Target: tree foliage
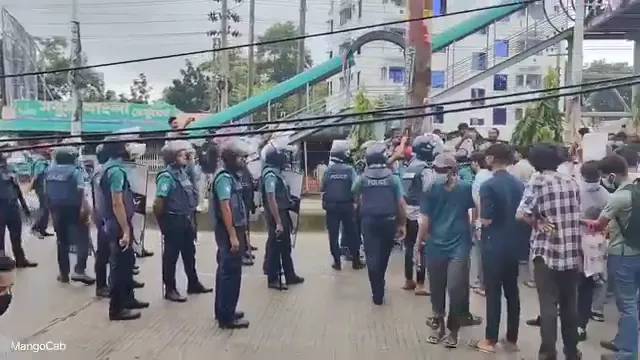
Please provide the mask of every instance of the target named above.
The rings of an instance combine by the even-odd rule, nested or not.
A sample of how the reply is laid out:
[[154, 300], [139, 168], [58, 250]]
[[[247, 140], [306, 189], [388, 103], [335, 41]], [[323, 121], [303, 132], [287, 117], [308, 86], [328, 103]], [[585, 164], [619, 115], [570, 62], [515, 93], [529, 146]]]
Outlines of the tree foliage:
[[[35, 38], [41, 51], [38, 60], [39, 68], [45, 71], [72, 68], [69, 45], [66, 38], [57, 36], [42, 38]], [[39, 91], [38, 98], [46, 100], [68, 100], [71, 95], [71, 84], [69, 76], [70, 72], [57, 72], [43, 75]], [[83, 92], [84, 101], [89, 102], [99, 102], [104, 101], [108, 92], [105, 89], [105, 83], [103, 74], [93, 69], [85, 69], [80, 71], [80, 75], [81, 81], [80, 86]], [[83, 64], [87, 63], [86, 55], [83, 55]]]
[[[361, 124], [353, 125], [348, 136], [350, 151], [353, 163], [357, 164], [362, 162], [364, 158], [364, 149], [362, 149], [362, 145], [371, 140], [375, 140], [374, 125], [372, 122], [367, 124]], [[360, 90], [355, 96], [353, 100], [353, 112], [358, 120], [363, 120], [370, 119], [372, 115], [356, 115], [376, 109], [376, 103], [370, 100], [364, 91]]]
[[142, 104], [149, 104], [150, 95], [152, 88], [148, 83], [146, 75], [143, 73], [139, 73], [138, 77], [133, 79], [130, 88], [130, 92], [129, 97], [127, 102]]
[[[180, 71], [180, 77], [173, 80], [173, 84], [163, 91], [163, 100], [185, 112], [198, 111], [210, 111], [210, 106], [213, 99], [213, 111], [219, 110], [220, 96], [219, 83], [222, 79], [219, 61], [207, 61], [197, 65], [189, 62]], [[260, 46], [256, 52], [253, 93], [258, 94], [271, 88], [278, 83], [297, 75], [297, 42], [293, 41]], [[248, 74], [249, 66], [247, 57], [241, 50], [233, 50], [229, 52], [230, 87], [228, 105], [232, 106], [246, 99], [248, 92]], [[265, 121], [270, 118], [274, 119], [294, 113], [298, 107], [293, 96], [289, 97], [271, 104], [271, 114], [268, 114], [268, 109], [262, 109], [252, 115], [254, 121]], [[267, 41], [289, 37], [297, 36], [297, 28], [292, 22], [275, 23], [259, 37], [259, 41]], [[328, 88], [325, 82], [312, 86], [310, 100], [313, 102], [328, 96]], [[307, 49], [306, 60], [307, 67], [311, 67], [311, 58]], [[215, 91], [212, 97], [211, 88]]]
[[[517, 146], [528, 147], [543, 142], [562, 142], [564, 114], [559, 107], [558, 99], [547, 99], [540, 100], [528, 106], [525, 111], [524, 118], [516, 124], [512, 137], [512, 143]], [[559, 76], [555, 70], [550, 69], [544, 79], [544, 89], [558, 88], [559, 84]], [[557, 92], [544, 93], [544, 96], [555, 93]]]
[[[298, 45], [298, 41], [286, 41], [259, 46], [257, 50], [257, 69], [259, 74], [265, 74], [269, 80], [275, 83], [279, 83], [288, 79], [296, 75], [297, 71]], [[299, 30], [293, 22], [289, 21], [285, 22], [277, 23], [268, 28], [263, 35], [258, 37], [258, 42], [267, 42], [299, 36]], [[311, 56], [309, 51], [305, 48], [305, 69], [312, 66]]]
[[[583, 71], [583, 78], [585, 82], [592, 82], [614, 77], [629, 76], [634, 74], [633, 66], [625, 62], [618, 62], [610, 63], [603, 59], [594, 61], [585, 67]], [[585, 108], [589, 111], [613, 112], [618, 111], [624, 111], [624, 105], [620, 102], [613, 89], [599, 91], [583, 94]], [[628, 107], [632, 107], [632, 93], [631, 86], [622, 86], [616, 89]]]

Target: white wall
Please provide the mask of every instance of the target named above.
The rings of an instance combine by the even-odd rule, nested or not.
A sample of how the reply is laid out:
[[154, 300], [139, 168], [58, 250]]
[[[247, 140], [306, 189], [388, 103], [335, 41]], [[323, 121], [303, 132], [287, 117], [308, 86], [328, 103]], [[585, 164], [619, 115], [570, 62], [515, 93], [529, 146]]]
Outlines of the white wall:
[[[486, 34], [473, 34], [450, 46], [442, 52], [433, 54], [432, 71], [444, 71], [445, 82], [444, 88], [448, 87], [480, 72], [471, 68], [471, 57], [474, 52], [484, 52], [489, 44], [489, 67], [494, 64], [493, 54], [494, 40], [511, 39], [509, 55], [515, 56], [514, 43], [524, 36], [511, 37], [527, 28], [531, 30], [537, 22], [539, 29], [546, 25], [547, 32], [551, 31], [540, 8], [530, 9], [528, 18], [523, 12], [516, 13], [505, 19], [490, 26]], [[356, 64], [351, 70], [351, 88], [355, 90], [358, 85], [374, 97], [396, 94], [400, 96], [404, 93], [402, 82], [394, 83], [390, 78], [389, 68], [404, 67], [404, 58], [402, 52], [394, 45], [375, 41], [364, 46], [360, 54], [356, 54], [354, 58]], [[390, 0], [334, 0], [333, 10], [328, 13], [327, 31], [330, 27], [329, 21], [333, 19], [333, 26], [335, 30], [398, 20], [406, 18], [406, 6], [397, 6]], [[493, 91], [493, 75], [475, 84], [472, 87], [485, 89], [485, 96], [492, 96], [536, 89], [523, 84], [517, 87], [517, 79], [519, 74], [526, 78], [527, 74], [543, 77], [551, 66], [555, 69], [557, 61], [556, 49], [552, 47], [519, 63], [501, 73], [508, 75], [508, 90], [500, 91]], [[490, 127], [496, 126], [493, 121], [493, 108], [444, 115], [444, 123], [439, 126], [446, 130], [455, 129], [460, 122], [470, 123], [472, 118], [484, 119], [484, 123], [471, 125]], [[334, 57], [340, 54], [339, 44], [351, 40], [369, 31], [384, 28], [378, 27], [362, 31], [339, 34], [328, 37], [327, 44], [327, 59], [330, 51]], [[432, 32], [436, 34], [456, 25], [477, 14], [477, 13], [449, 16], [431, 20]], [[448, 0], [447, 7], [448, 13], [497, 4], [496, 0], [481, 0], [472, 4]], [[524, 110], [525, 105], [515, 105], [507, 107], [507, 122], [504, 126], [513, 126], [516, 121], [516, 114]], [[471, 87], [448, 95], [444, 101], [471, 98]], [[330, 79], [332, 93], [337, 96], [341, 95], [341, 73]], [[352, 8], [352, 18], [340, 26], [340, 10], [348, 7]], [[554, 13], [553, 4], [549, 4], [547, 11], [551, 17]], [[362, 1], [362, 17], [358, 18], [359, 1]], [[406, 27], [400, 24], [391, 27], [401, 29]], [[561, 68], [567, 59], [560, 58]], [[434, 94], [444, 89], [432, 89]], [[564, 43], [559, 50], [565, 53]]]

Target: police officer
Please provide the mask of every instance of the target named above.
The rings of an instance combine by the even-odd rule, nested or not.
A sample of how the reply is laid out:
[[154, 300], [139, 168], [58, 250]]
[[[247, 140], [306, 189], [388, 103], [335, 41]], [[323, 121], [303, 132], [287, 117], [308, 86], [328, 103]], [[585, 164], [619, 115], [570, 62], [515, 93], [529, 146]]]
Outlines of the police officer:
[[36, 150], [36, 157], [34, 160], [32, 167], [32, 177], [31, 188], [35, 191], [39, 204], [39, 208], [36, 214], [36, 219], [31, 229], [33, 235], [41, 239], [45, 237], [53, 236], [53, 234], [47, 232], [50, 213], [44, 186], [45, 180], [45, 174], [51, 163], [51, 148], [40, 148]]
[[363, 267], [359, 255], [360, 239], [356, 237], [354, 213], [354, 198], [351, 189], [357, 176], [353, 167], [349, 163], [349, 148], [348, 143], [340, 142], [334, 142], [330, 152], [330, 159], [331, 163], [323, 175], [321, 186], [323, 208], [326, 212], [326, 224], [329, 237], [330, 252], [333, 258], [332, 269], [341, 270], [341, 251], [339, 245], [339, 235], [341, 225], [343, 232], [342, 242], [349, 248], [349, 253], [352, 257], [352, 269], [359, 269]]
[[386, 145], [382, 142], [378, 142], [368, 147], [365, 153], [366, 167], [364, 171], [354, 183], [352, 191], [360, 200], [360, 213], [362, 221], [361, 225], [369, 278], [371, 286], [373, 304], [380, 305], [384, 302], [385, 276], [390, 255], [395, 244], [394, 237], [404, 238], [406, 225], [406, 213], [402, 185], [400, 180], [387, 165], [388, 159]]
[[6, 162], [10, 156], [11, 152], [2, 152], [7, 150], [16, 145], [10, 142], [4, 141], [0, 143], [0, 253], [5, 253], [5, 231], [8, 230], [13, 252], [17, 268], [37, 267], [37, 263], [27, 260], [22, 245], [22, 221], [20, 211], [20, 204], [25, 212], [29, 213], [21, 191], [17, 181], [17, 175], [15, 169]]
[[223, 167], [215, 173], [212, 184], [209, 209], [213, 216], [215, 237], [217, 245], [217, 251], [216, 258], [218, 265], [216, 272], [216, 285], [214, 309], [216, 318], [221, 328], [237, 329], [249, 327], [249, 322], [243, 318], [245, 313], [236, 310], [241, 286], [242, 260], [246, 244], [245, 238], [248, 219], [243, 196], [243, 187], [238, 176], [244, 164], [243, 157], [247, 155], [247, 150], [245, 144], [236, 139], [225, 142], [220, 153]]
[[[103, 150], [109, 158], [100, 169], [96, 182], [98, 187], [94, 192], [100, 199], [96, 201], [98, 222], [102, 224], [103, 234], [110, 247], [110, 295], [109, 314], [110, 320], [130, 320], [140, 318], [140, 313], [132, 310], [147, 308], [149, 303], [136, 300], [134, 294], [133, 268], [135, 260], [135, 254], [132, 246], [133, 236], [133, 226], [131, 221], [135, 210], [134, 198], [123, 162], [132, 159], [132, 150], [138, 148], [129, 143], [117, 142], [119, 143], [106, 143]], [[121, 135], [107, 137], [106, 140], [122, 141], [127, 138]]]
[[[89, 240], [81, 229], [89, 220], [89, 208], [84, 193], [85, 187], [84, 174], [78, 167], [77, 162], [79, 154], [77, 148], [70, 146], [57, 147], [54, 152], [55, 164], [46, 171], [45, 178], [45, 187], [48, 203], [52, 213], [54, 229], [57, 236], [57, 257], [59, 269], [58, 282], [67, 283], [71, 280], [91, 285], [96, 281], [85, 273], [87, 260], [89, 252]], [[77, 259], [74, 271], [70, 276], [69, 251], [70, 245], [75, 245]]]
[[407, 232], [404, 240], [405, 252], [405, 284], [402, 289], [409, 290], [415, 290], [415, 295], [429, 295], [425, 288], [425, 270], [423, 261], [417, 266], [415, 282], [413, 279], [414, 267], [414, 248], [417, 240], [419, 209], [423, 200], [424, 195], [429, 186], [435, 179], [435, 174], [432, 169], [432, 163], [436, 155], [442, 151], [442, 142], [438, 137], [432, 134], [425, 134], [415, 138], [412, 144], [412, 150], [415, 155], [403, 172], [402, 177], [402, 183], [407, 205]]
[[[254, 194], [255, 192], [253, 181], [253, 177], [246, 165], [246, 156], [242, 156], [240, 160], [242, 162], [242, 166], [238, 168], [237, 177], [242, 186], [242, 195], [247, 219], [249, 219], [250, 214], [255, 212]], [[250, 223], [248, 220], [245, 228], [246, 232], [245, 236], [242, 237], [244, 241], [242, 245], [243, 251], [243, 260], [242, 258], [243, 265], [250, 266], [254, 265], [254, 258], [252, 251], [257, 250], [257, 248], [253, 247], [250, 242]], [[243, 145], [244, 148], [248, 147]]]
[[196, 232], [194, 219], [197, 203], [195, 188], [188, 175], [186, 169], [188, 162], [188, 154], [191, 144], [185, 140], [174, 140], [167, 143], [161, 150], [166, 168], [156, 176], [156, 198], [152, 207], [164, 238], [163, 265], [163, 280], [165, 288], [165, 299], [174, 302], [184, 302], [188, 300], [177, 292], [175, 274], [178, 257], [182, 256], [185, 271], [188, 281], [187, 294], [198, 294], [211, 292], [214, 290], [204, 287], [199, 281], [196, 270], [195, 255], [195, 244]]
[[[97, 240], [97, 245], [95, 257], [96, 291], [96, 296], [104, 298], [109, 297], [109, 290], [107, 282], [107, 267], [109, 264], [110, 249], [108, 239], [104, 233], [101, 218], [95, 210], [93, 220], [96, 228]], [[93, 166], [95, 166], [94, 173], [91, 180], [92, 187], [93, 203], [94, 209], [96, 208], [95, 203], [96, 194], [95, 191], [99, 188], [99, 184], [95, 182], [99, 179], [100, 170], [108, 160], [108, 155], [105, 150], [103, 144], [97, 146], [96, 153], [98, 164]]]
[[[281, 173], [287, 163], [287, 156], [284, 149], [273, 142], [269, 142], [262, 150], [261, 155], [264, 166], [261, 176], [261, 190], [265, 211], [265, 218], [268, 228], [268, 237], [265, 252], [266, 258], [268, 288], [280, 290], [287, 290], [289, 285], [303, 284], [304, 279], [296, 274], [291, 254], [291, 232], [293, 224], [288, 210], [295, 210], [299, 205], [291, 195], [288, 187]], [[284, 273], [286, 284], [280, 281], [281, 268]]]

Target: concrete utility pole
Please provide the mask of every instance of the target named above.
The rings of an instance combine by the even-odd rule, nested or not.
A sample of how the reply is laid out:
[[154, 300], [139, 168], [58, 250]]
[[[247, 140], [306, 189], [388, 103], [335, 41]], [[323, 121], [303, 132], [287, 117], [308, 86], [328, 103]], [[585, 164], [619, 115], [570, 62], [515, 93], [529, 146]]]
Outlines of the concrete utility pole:
[[[583, 53], [584, 26], [585, 14], [585, 0], [575, 0], [575, 21], [573, 31], [572, 48], [570, 49], [571, 69], [571, 84], [567, 85], [577, 85], [582, 83]], [[578, 95], [571, 98], [568, 103], [568, 125], [565, 131], [565, 141], [575, 141], [578, 129], [581, 125], [582, 110], [581, 95]], [[575, 90], [581, 90], [580, 88]]]
[[[214, 76], [211, 82], [211, 86], [210, 93], [211, 91], [210, 106], [210, 112], [212, 113], [217, 112], [220, 104], [219, 97], [220, 99], [220, 92], [217, 86], [217, 82]], [[212, 49], [214, 50], [220, 48], [220, 38], [216, 37], [212, 37]], [[212, 54], [212, 66], [216, 66], [216, 63], [220, 68], [218, 53], [214, 51]]]
[[[71, 71], [69, 75], [72, 87], [72, 103], [74, 106], [73, 115], [71, 121], [71, 129], [70, 131], [72, 136], [80, 136], [82, 132], [82, 122], [83, 108], [80, 71]], [[80, 30], [80, 25], [78, 17], [78, 0], [72, 0], [71, 29], [71, 61], [74, 68], [82, 66], [82, 52]]]
[[[430, 29], [431, 29], [431, 20], [417, 20], [408, 22], [406, 36], [407, 45], [405, 65], [408, 65], [405, 71], [407, 90], [407, 101], [409, 106], [420, 106], [428, 103], [431, 89], [431, 65], [432, 49]], [[432, 131], [432, 116], [424, 116], [425, 112], [424, 108], [405, 111], [409, 115], [424, 115], [419, 117], [409, 118], [405, 120], [405, 127], [410, 129], [412, 136], [416, 136], [419, 134]], [[419, 19], [433, 15], [433, 0], [408, 0], [408, 13], [409, 19]]]
[[[298, 42], [298, 50], [297, 73], [299, 74], [305, 71], [305, 40], [301, 38]], [[302, 37], [306, 34], [306, 22], [307, 4], [306, 0], [300, 0], [299, 28], [299, 33]], [[302, 92], [297, 92], [297, 105], [298, 109], [304, 108], [304, 100], [302, 100], [306, 98]], [[304, 88], [308, 90], [308, 87]]]
[[[247, 99], [253, 95], [254, 78], [255, 74], [254, 63], [254, 46], [250, 46], [248, 49], [248, 74], [247, 95]], [[255, 0], [250, 0], [249, 5], [249, 43], [252, 44], [255, 42]]]
[[[226, 50], [221, 53], [221, 75], [224, 86], [221, 95], [221, 99], [220, 110], [224, 110], [228, 107], [229, 91], [229, 54]], [[228, 6], [228, 0], [221, 0], [221, 47], [224, 48], [228, 46], [228, 27], [229, 29], [228, 20], [229, 15]]]

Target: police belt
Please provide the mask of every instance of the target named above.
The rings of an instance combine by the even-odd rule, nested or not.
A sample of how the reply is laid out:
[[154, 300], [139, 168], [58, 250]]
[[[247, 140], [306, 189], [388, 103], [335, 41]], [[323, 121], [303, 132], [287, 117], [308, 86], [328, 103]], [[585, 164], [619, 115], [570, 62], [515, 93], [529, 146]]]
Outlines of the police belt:
[[165, 212], [164, 216], [182, 217], [186, 218], [190, 220], [192, 219], [194, 215], [196, 210], [194, 210], [193, 213], [189, 214], [184, 213], [180, 212], [168, 211], [170, 212]]

